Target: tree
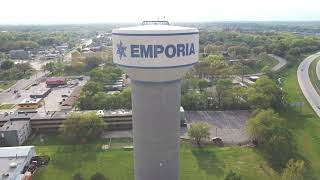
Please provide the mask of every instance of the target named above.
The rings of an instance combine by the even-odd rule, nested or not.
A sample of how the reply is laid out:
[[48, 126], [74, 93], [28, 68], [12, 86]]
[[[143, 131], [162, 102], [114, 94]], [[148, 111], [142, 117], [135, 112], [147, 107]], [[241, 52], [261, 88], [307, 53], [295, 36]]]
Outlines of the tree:
[[99, 66], [102, 62], [103, 60], [102, 56], [100, 56], [96, 54], [90, 56], [87, 56], [85, 59], [86, 67], [86, 71], [87, 71]]
[[10, 69], [14, 67], [14, 62], [9, 60], [6, 60], [2, 62], [0, 67], [2, 70], [6, 70]]
[[48, 62], [50, 63], [46, 63], [46, 64], [42, 66], [42, 70], [45, 71], [49, 71], [53, 73], [54, 73], [55, 69], [55, 63], [53, 62]]
[[282, 93], [280, 89], [277, 86], [275, 82], [266, 76], [262, 76], [264, 77], [259, 78], [254, 85], [249, 88], [248, 89], [248, 100], [250, 104], [253, 108], [263, 108], [265, 109], [271, 107], [277, 108], [281, 106], [282, 102], [281, 100], [282, 98]]
[[181, 99], [181, 103], [183, 107], [187, 110], [195, 110], [204, 109], [206, 106], [207, 102], [207, 98], [205, 94], [203, 93], [199, 93], [195, 91], [190, 91], [182, 95]]
[[287, 164], [286, 167], [283, 172], [281, 178], [281, 180], [303, 180], [304, 178], [305, 167], [304, 162], [303, 160], [299, 160], [295, 161], [292, 159], [290, 159]]
[[241, 180], [242, 179], [241, 176], [232, 171], [229, 171], [229, 172], [225, 178], [223, 179], [226, 180]]
[[72, 113], [67, 119], [63, 121], [61, 126], [59, 129], [60, 136], [67, 140], [74, 141], [79, 140], [90, 139], [94, 138], [98, 136], [103, 132], [106, 127], [106, 124], [103, 119], [96, 114], [94, 113]]
[[219, 79], [216, 84], [216, 90], [215, 97], [216, 95], [217, 104], [219, 108], [223, 107], [225, 102], [226, 102], [226, 97], [227, 99], [229, 95], [230, 97], [230, 92], [232, 85], [232, 84], [231, 80], [227, 79]]
[[283, 119], [276, 113], [271, 109], [265, 110], [257, 110], [253, 112], [252, 117], [248, 121], [246, 125], [246, 129], [249, 135], [257, 144], [261, 151], [265, 153], [266, 156], [270, 163], [276, 167], [281, 167], [287, 162], [293, 151], [293, 147], [291, 143], [292, 141], [292, 137], [290, 132], [285, 126], [285, 120]]
[[97, 172], [97, 173], [91, 176], [91, 180], [108, 180], [108, 178], [107, 178], [101, 173]]
[[188, 130], [188, 135], [195, 140], [197, 144], [200, 148], [201, 144], [201, 142], [202, 140], [210, 137], [210, 125], [208, 123], [199, 121], [201, 122], [196, 122], [191, 124], [190, 128]]
[[239, 76], [241, 77], [241, 81], [243, 82], [244, 76], [246, 73], [247, 75], [250, 70], [251, 69], [247, 66], [241, 63], [235, 63], [232, 67], [233, 72], [234, 74]]
[[86, 94], [84, 95], [92, 96], [101, 91], [103, 90], [101, 89], [103, 89], [101, 84], [93, 81], [89, 81], [83, 88], [83, 90], [82, 91]]
[[73, 175], [73, 180], [84, 180], [83, 176], [79, 173], [77, 173]]
[[202, 91], [209, 86], [209, 85], [208, 81], [204, 79], [200, 79], [198, 82], [198, 86], [200, 90], [201, 91]]
[[31, 70], [32, 70], [32, 65], [31, 67], [30, 63], [18, 63], [20, 64], [16, 64], [16, 68], [20, 70], [23, 74], [23, 76], [26, 75], [27, 72]]

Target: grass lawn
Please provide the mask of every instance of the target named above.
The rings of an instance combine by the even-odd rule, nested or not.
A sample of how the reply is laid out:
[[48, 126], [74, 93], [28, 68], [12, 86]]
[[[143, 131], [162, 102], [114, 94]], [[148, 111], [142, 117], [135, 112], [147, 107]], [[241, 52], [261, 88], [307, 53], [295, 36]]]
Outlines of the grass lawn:
[[297, 148], [297, 152], [300, 159], [304, 159], [308, 165], [307, 178], [305, 179], [319, 179], [320, 175], [320, 119], [314, 112], [304, 97], [298, 84], [297, 77], [297, 67], [293, 67], [288, 70], [284, 75], [285, 78], [284, 83], [284, 90], [287, 92], [289, 104], [295, 102], [304, 102], [304, 106], [300, 107], [289, 107], [281, 112], [281, 115], [287, 118], [289, 127], [294, 137], [294, 142]]
[[16, 104], [0, 104], [0, 110], [12, 109], [15, 105]]
[[11, 87], [11, 86], [15, 84], [15, 81], [10, 81], [6, 82], [1, 82], [0, 85], [0, 89], [6, 90], [7, 89]]
[[314, 87], [318, 93], [319, 95], [320, 93], [320, 81], [318, 79], [316, 71], [316, 67], [318, 62], [319, 62], [320, 58], [319, 58], [315, 60], [314, 60], [311, 64], [309, 68], [309, 76], [312, 83]]
[[[49, 155], [51, 160], [48, 166], [41, 169], [36, 173], [33, 179], [38, 180], [49, 180], [59, 178], [59, 180], [70, 180], [75, 173], [80, 172], [87, 179], [96, 172], [101, 172], [107, 176], [112, 180], [133, 180], [133, 152], [120, 148], [124, 145], [132, 145], [131, 140], [127, 139], [112, 140], [111, 145], [111, 150], [104, 152], [101, 148], [101, 144], [108, 144], [110, 140], [98, 140], [89, 144], [81, 145], [74, 145], [61, 144], [61, 140], [53, 135], [43, 137], [44, 142], [40, 142], [39, 135], [33, 141], [28, 144], [36, 144], [36, 150], [38, 154]], [[258, 152], [251, 148], [237, 146], [220, 148], [209, 146], [202, 149], [199, 149], [186, 143], [182, 143], [180, 153], [181, 169], [180, 167], [181, 180], [200, 180], [223, 179], [227, 172], [232, 170], [242, 175], [244, 179], [254, 180], [258, 177], [263, 180], [276, 179], [277, 173], [270, 168]]]

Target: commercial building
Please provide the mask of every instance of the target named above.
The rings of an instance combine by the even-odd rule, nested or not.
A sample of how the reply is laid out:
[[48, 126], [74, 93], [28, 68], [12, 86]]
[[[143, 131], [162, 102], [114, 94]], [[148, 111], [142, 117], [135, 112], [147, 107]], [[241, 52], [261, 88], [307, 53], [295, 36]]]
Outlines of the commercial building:
[[33, 99], [38, 98], [44, 98], [51, 92], [51, 88], [42, 88], [44, 89], [40, 89], [36, 91], [32, 92], [32, 94], [30, 94], [30, 98], [35, 98]]
[[77, 86], [72, 92], [68, 98], [64, 101], [63, 101], [61, 105], [63, 110], [71, 110], [74, 106], [76, 102], [79, 97], [81, 92], [82, 86]]
[[54, 87], [62, 85], [66, 85], [67, 83], [66, 78], [62, 77], [51, 77], [47, 79], [46, 82], [47, 87]]
[[24, 171], [24, 167], [29, 165], [31, 158], [35, 156], [36, 154], [34, 146], [20, 146], [16, 147], [0, 147], [0, 179], [3, 180], [28, 180], [32, 178], [27, 178], [27, 176]]
[[8, 53], [10, 53], [10, 58], [13, 59], [31, 59], [31, 55], [29, 51], [21, 50], [12, 50]]
[[20, 121], [8, 121], [1, 127], [0, 128], [0, 145], [15, 146], [17, 146], [23, 144], [26, 139], [28, 138], [31, 133], [31, 129], [30, 122], [29, 120], [24, 120]]
[[21, 109], [36, 109], [40, 107], [41, 106], [42, 98], [33, 98], [29, 99], [25, 99], [19, 103], [18, 104], [18, 108]]

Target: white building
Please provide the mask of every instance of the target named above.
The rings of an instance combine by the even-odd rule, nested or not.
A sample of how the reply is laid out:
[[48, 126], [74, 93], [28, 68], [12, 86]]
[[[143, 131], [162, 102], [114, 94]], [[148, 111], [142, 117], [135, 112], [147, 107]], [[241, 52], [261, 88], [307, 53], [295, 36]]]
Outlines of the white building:
[[24, 177], [23, 170], [26, 165], [28, 165], [32, 157], [36, 155], [34, 146], [20, 146], [18, 147], [1, 147], [0, 150], [0, 179], [3, 180], [22, 180]]

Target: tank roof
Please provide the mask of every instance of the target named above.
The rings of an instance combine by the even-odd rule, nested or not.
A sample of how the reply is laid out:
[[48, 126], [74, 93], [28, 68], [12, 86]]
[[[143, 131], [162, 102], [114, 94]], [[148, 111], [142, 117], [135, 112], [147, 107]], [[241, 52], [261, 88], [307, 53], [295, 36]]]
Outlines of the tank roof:
[[114, 34], [118, 33], [143, 34], [155, 34], [159, 33], [163, 34], [182, 33], [198, 33], [199, 31], [195, 28], [178, 26], [164, 25], [139, 25], [141, 26], [137, 26], [122, 28], [115, 29], [111, 32]]

